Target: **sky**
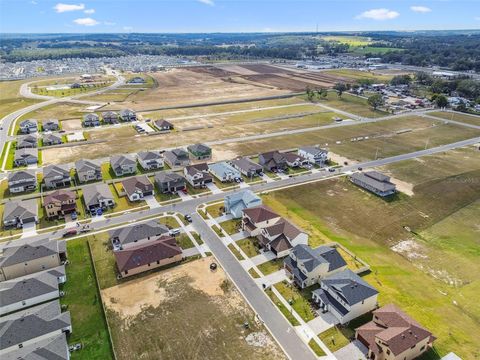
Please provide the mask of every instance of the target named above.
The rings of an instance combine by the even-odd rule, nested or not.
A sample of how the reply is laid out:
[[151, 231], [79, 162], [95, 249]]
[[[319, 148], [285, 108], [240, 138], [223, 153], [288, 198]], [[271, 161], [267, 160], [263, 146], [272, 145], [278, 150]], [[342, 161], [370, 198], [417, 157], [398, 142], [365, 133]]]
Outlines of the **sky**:
[[392, 30], [435, 30], [458, 29], [480, 29], [480, 0], [281, 0], [104, 0], [58, 1], [40, 0], [0, 0], [0, 33], [70, 33], [141, 32], [164, 33], [219, 32], [285, 32], [340, 31]]

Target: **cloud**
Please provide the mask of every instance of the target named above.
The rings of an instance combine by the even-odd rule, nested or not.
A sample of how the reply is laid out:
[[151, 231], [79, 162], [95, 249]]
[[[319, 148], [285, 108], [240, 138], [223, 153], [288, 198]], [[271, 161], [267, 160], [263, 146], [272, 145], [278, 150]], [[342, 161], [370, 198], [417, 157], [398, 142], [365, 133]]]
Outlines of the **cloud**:
[[105, 21], [104, 24], [104, 25], [111, 26], [113, 26], [117, 24], [114, 22]]
[[213, 0], [196, 0], [199, 2], [210, 6], [214, 6], [215, 4]]
[[378, 9], [373, 9], [366, 11], [362, 13], [355, 18], [360, 19], [364, 19], [383, 20], [389, 20], [397, 18], [400, 14], [398, 12], [384, 8], [380, 8]]
[[125, 31], [129, 31], [128, 32], [133, 30], [133, 27], [131, 26], [123, 26], [123, 30]]
[[32, 0], [29, 2], [33, 5], [37, 5], [39, 3], [37, 1], [33, 0]]
[[480, 16], [478, 16], [474, 18], [476, 21], [480, 21]]
[[95, 9], [87, 9], [83, 11], [85, 12], [83, 13], [87, 14], [91, 14], [95, 13]]
[[85, 26], [94, 26], [98, 24], [99, 24], [99, 22], [91, 18], [78, 18], [73, 21], [75, 24]]
[[83, 10], [85, 9], [85, 5], [83, 4], [71, 4], [57, 3], [53, 8], [57, 13], [61, 13], [66, 12]]
[[411, 6], [410, 8], [413, 12], [422, 13], [427, 13], [432, 11], [431, 8], [423, 6]]

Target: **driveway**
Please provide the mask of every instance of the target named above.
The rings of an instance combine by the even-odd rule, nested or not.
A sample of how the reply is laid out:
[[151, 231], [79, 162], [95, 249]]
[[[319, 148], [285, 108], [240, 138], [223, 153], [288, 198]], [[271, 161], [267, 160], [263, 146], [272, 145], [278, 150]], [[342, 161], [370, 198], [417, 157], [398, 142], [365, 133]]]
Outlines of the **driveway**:
[[287, 279], [287, 277], [284, 269], [282, 269], [263, 277], [254, 280], [258, 284], [265, 284], [266, 286], [273, 285], [277, 283], [281, 282]]
[[192, 199], [192, 197], [190, 195], [186, 194], [182, 191], [178, 191], [177, 194], [179, 195], [183, 202], [184, 201]]
[[246, 238], [247, 236], [246, 232], [242, 231], [239, 232], [230, 236], [232, 240], [236, 242], [236, 241]]
[[269, 251], [268, 251], [260, 254], [251, 258], [251, 260], [255, 265], [259, 265], [263, 263], [267, 262], [276, 258], [275, 254], [273, 252]]
[[22, 232], [22, 237], [26, 237], [33, 236], [37, 234], [36, 230], [36, 226], [35, 222], [31, 222], [23, 225]]
[[158, 207], [160, 207], [159, 203], [153, 195], [149, 195], [149, 196], [144, 197], [144, 201], [145, 200], [147, 204], [150, 208], [151, 209]]
[[339, 322], [332, 314], [328, 313], [322, 314], [320, 310], [316, 313], [319, 314], [316, 318], [308, 322], [308, 325], [312, 330], [317, 335], [327, 330], [332, 327]]
[[221, 190], [213, 183], [207, 183], [206, 185], [209, 190], [214, 194], [220, 193], [223, 191]]
[[223, 215], [219, 217], [215, 218], [215, 221], [220, 224], [221, 223], [232, 219], [234, 217], [230, 214], [227, 214]]
[[354, 341], [345, 346], [334, 353], [335, 357], [339, 360], [367, 360], [366, 356], [368, 352], [367, 348], [358, 340], [354, 340]]

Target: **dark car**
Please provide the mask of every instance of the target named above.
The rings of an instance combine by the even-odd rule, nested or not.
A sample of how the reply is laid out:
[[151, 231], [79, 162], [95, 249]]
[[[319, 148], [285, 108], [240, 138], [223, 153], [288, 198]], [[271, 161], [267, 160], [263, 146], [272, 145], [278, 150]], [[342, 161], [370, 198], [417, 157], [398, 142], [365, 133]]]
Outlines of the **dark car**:
[[68, 230], [64, 233], [63, 233], [62, 237], [67, 237], [77, 235], [78, 232], [77, 229], [70, 229]]
[[187, 215], [184, 216], [184, 219], [190, 223], [192, 222], [192, 217], [191, 216], [187, 214]]

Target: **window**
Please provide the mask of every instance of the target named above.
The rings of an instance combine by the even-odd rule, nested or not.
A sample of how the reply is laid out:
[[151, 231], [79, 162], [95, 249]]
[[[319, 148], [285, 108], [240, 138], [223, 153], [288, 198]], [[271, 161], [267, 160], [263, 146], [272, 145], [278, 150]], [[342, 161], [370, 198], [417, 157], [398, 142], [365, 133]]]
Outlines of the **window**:
[[124, 274], [125, 273], [126, 276], [128, 274], [128, 270], [125, 270]]
[[414, 344], [411, 348], [411, 349], [415, 348], [416, 344]]
[[423, 351], [425, 349], [425, 345], [423, 345], [420, 350], [421, 351]]

